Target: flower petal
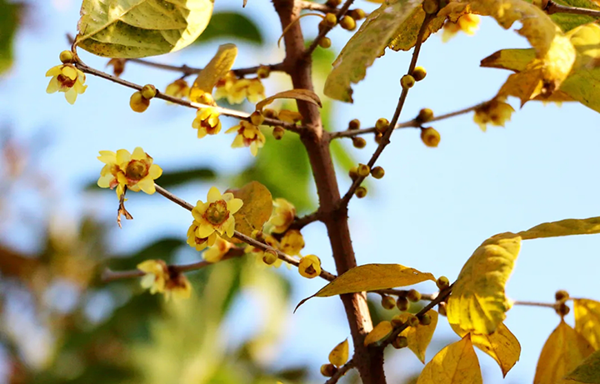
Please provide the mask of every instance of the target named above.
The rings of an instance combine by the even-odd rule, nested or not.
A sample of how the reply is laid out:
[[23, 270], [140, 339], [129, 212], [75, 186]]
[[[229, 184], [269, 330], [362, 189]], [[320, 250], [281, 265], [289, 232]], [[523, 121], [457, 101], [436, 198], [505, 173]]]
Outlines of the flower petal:
[[243, 201], [242, 200], [238, 198], [235, 198], [230, 201], [228, 201], [227, 206], [229, 211], [232, 215], [236, 213], [242, 207], [243, 203]]
[[70, 88], [69, 90], [65, 92], [65, 97], [68, 102], [72, 105], [75, 103], [77, 96], [78, 95], [74, 88]]
[[209, 224], [200, 223], [200, 224], [196, 232], [196, 235], [201, 238], [206, 238], [213, 234], [215, 232], [215, 228], [213, 227]]
[[152, 179], [156, 179], [158, 178], [162, 175], [163, 171], [160, 166], [156, 165], [157, 164], [152, 164], [149, 169], [149, 175]]
[[138, 182], [137, 185], [142, 191], [150, 195], [155, 193], [155, 189], [154, 180], [151, 178], [147, 176]]
[[136, 147], [131, 155], [131, 160], [141, 160], [146, 159], [146, 155], [147, 156], [143, 149], [140, 147]]
[[54, 93], [58, 91], [60, 87], [58, 80], [56, 77], [53, 77], [50, 81], [47, 88], [46, 92], [49, 94]]
[[208, 192], [207, 197], [207, 199], [208, 203], [212, 203], [223, 199], [222, 195], [221, 194], [217, 188], [213, 186], [213, 188], [212, 186]]
[[119, 149], [116, 154], [116, 158], [117, 164], [123, 168], [124, 169], [127, 164], [131, 159], [131, 155], [128, 150], [123, 149]]

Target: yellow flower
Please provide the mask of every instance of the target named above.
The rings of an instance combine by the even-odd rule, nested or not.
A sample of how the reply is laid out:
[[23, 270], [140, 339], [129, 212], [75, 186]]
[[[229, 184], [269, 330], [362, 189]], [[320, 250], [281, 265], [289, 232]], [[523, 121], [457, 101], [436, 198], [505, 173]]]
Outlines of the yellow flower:
[[295, 219], [296, 211], [295, 207], [291, 203], [286, 200], [282, 198], [278, 198], [273, 201], [273, 207], [274, 209], [270, 218], [267, 224], [268, 230], [272, 233], [284, 233], [289, 227]]
[[167, 300], [173, 297], [177, 299], [182, 298], [189, 298], [191, 291], [191, 285], [185, 276], [180, 272], [168, 267], [164, 261], [160, 260], [147, 260], [137, 265], [138, 269], [145, 273], [141, 281], [142, 287], [150, 290], [150, 294], [160, 293], [164, 293]]
[[233, 245], [232, 243], [217, 236], [215, 243], [202, 253], [202, 257], [208, 262], [212, 263], [220, 261], [223, 256], [230, 250]]
[[158, 165], [154, 164], [152, 157], [145, 153], [141, 147], [137, 147], [131, 155], [128, 151], [123, 149], [119, 150], [115, 153], [111, 151], [100, 151], [100, 156], [97, 158], [106, 165], [101, 169], [101, 175], [97, 183], [100, 188], [113, 188], [117, 187], [117, 195], [120, 197], [123, 193], [125, 186], [133, 192], [138, 192], [141, 190], [148, 194], [153, 194], [155, 191], [154, 180], [162, 175], [162, 170]]
[[469, 14], [465, 14], [460, 17], [456, 22], [447, 21], [444, 25], [443, 30], [442, 41], [446, 42], [453, 37], [460, 31], [462, 31], [468, 35], [472, 35], [478, 30], [480, 19], [479, 15]]
[[[272, 263], [267, 262], [266, 256], [271, 257], [273, 255], [268, 255], [263, 249], [249, 245], [245, 248], [244, 253], [252, 255], [250, 256], [256, 257], [257, 262], [262, 265], [266, 265], [278, 268], [282, 264], [282, 260], [278, 258]], [[269, 235], [264, 237], [264, 242], [270, 246], [275, 249], [279, 249], [280, 245], [278, 241], [272, 236]]]
[[230, 133], [237, 132], [237, 135], [234, 140], [231, 146], [232, 148], [243, 147], [250, 147], [251, 153], [254, 157], [258, 154], [258, 149], [263, 147], [266, 139], [258, 127], [247, 121], [243, 120], [239, 124], [227, 130], [226, 133]]
[[486, 129], [486, 125], [490, 123], [495, 126], [500, 126], [504, 127], [505, 122], [510, 120], [511, 116], [514, 111], [513, 107], [501, 99], [496, 98], [485, 103], [475, 110], [474, 118], [474, 122], [476, 122], [485, 133]]
[[197, 138], [204, 138], [207, 134], [214, 135], [220, 132], [221, 128], [221, 123], [219, 118], [220, 114], [213, 108], [203, 108], [198, 110], [197, 115], [192, 124], [192, 128], [198, 129]]
[[211, 235], [207, 237], [199, 237], [197, 234], [199, 224], [195, 219], [192, 224], [189, 228], [187, 234], [187, 244], [192, 247], [196, 249], [197, 251], [201, 251], [207, 247], [214, 244], [218, 237], [216, 232]]
[[178, 79], [173, 82], [167, 86], [164, 93], [171, 96], [178, 98], [188, 98], [190, 89], [188, 83], [183, 79]]
[[305, 244], [302, 234], [299, 230], [290, 230], [286, 232], [281, 240], [281, 250], [285, 253], [291, 256], [299, 255], [301, 250], [304, 248]]
[[46, 77], [52, 76], [52, 77], [47, 88], [47, 93], [64, 92], [66, 100], [71, 104], [74, 104], [78, 95], [84, 93], [87, 87], [84, 83], [86, 78], [84, 73], [70, 64], [64, 64], [53, 67], [46, 72]]
[[302, 120], [302, 115], [299, 113], [294, 111], [286, 110], [281, 110], [278, 114], [278, 116], [279, 120], [290, 123], [294, 124]]
[[113, 58], [108, 61], [106, 67], [112, 66], [113, 68], [113, 72], [114, 76], [119, 77], [123, 73], [125, 69], [126, 59], [118, 58]]
[[216, 232], [221, 235], [225, 234], [229, 237], [233, 236], [235, 228], [235, 219], [233, 215], [242, 207], [243, 203], [242, 199], [234, 198], [233, 193], [225, 193], [222, 195], [216, 187], [211, 187], [207, 195], [207, 202], [205, 203], [199, 200], [192, 212], [193, 217], [198, 224], [198, 228], [195, 235], [201, 238], [207, 238]]
[[298, 268], [299, 272], [302, 276], [310, 279], [319, 276], [321, 273], [321, 264], [320, 260], [317, 256], [313, 255], [307, 255], [300, 260]]
[[137, 269], [145, 273], [145, 274], [141, 281], [141, 284], [144, 289], [149, 289], [151, 294], [159, 293], [163, 293], [165, 290], [166, 283], [169, 278], [169, 273], [168, 268], [164, 261], [160, 260], [147, 260], [137, 265]]
[[265, 98], [265, 89], [260, 79], [238, 79], [233, 72], [229, 71], [227, 75], [218, 81], [216, 85], [215, 99], [220, 99], [227, 98], [229, 104], [240, 104], [246, 99], [253, 103], [256, 103]]

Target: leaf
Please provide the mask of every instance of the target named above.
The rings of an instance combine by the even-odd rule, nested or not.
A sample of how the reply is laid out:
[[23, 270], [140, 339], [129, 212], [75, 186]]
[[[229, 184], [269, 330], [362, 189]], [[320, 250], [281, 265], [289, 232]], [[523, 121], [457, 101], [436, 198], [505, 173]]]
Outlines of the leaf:
[[0, 74], [8, 70], [12, 66], [13, 60], [13, 43], [15, 35], [19, 25], [19, 18], [22, 8], [22, 4], [18, 3], [10, 3], [5, 0], [0, 0]]
[[479, 363], [472, 344], [469, 333], [459, 341], [451, 344], [443, 349], [425, 366], [418, 379], [417, 384], [483, 384]]
[[[591, 23], [599, 19], [589, 16], [572, 14], [562, 13], [556, 13], [550, 16], [554, 22], [561, 27], [562, 30], [566, 32], [580, 25]], [[585, 0], [553, 0], [554, 3], [572, 7], [584, 8], [596, 10], [600, 10], [599, 3], [595, 1]]]
[[600, 233], [600, 217], [593, 217], [586, 219], [569, 219], [553, 222], [543, 223], [528, 230], [517, 233], [523, 240], [554, 237], [590, 234], [595, 234]]
[[263, 44], [263, 36], [254, 21], [241, 13], [233, 12], [215, 12], [212, 16], [211, 21], [208, 25], [205, 30], [193, 44], [202, 43], [214, 39], [228, 39], [233, 38], [259, 44]]
[[[265, 186], [258, 182], [252, 181], [240, 189], [236, 190], [229, 190], [236, 198], [240, 198], [244, 203], [238, 212], [234, 214], [236, 226], [236, 230], [250, 237], [254, 230], [261, 230], [265, 222], [270, 218], [273, 206], [271, 193]], [[237, 239], [230, 240], [235, 243], [240, 243]]]
[[481, 67], [497, 68], [511, 70], [516, 72], [520, 72], [526, 69], [528, 63], [534, 59], [535, 59], [535, 53], [533, 49], [507, 49], [498, 51], [484, 59], [480, 63]]
[[211, 93], [216, 83], [228, 73], [233, 65], [238, 53], [237, 47], [233, 44], [225, 44], [220, 46], [216, 54], [204, 68], [200, 71], [190, 90], [190, 100], [194, 102], [199, 102], [201, 97], [205, 93]]
[[333, 69], [326, 81], [324, 89], [325, 95], [337, 100], [348, 102], [352, 102], [352, 94], [351, 83], [356, 84], [366, 76], [366, 69], [371, 66], [376, 58], [382, 55], [390, 39], [394, 37], [394, 33], [420, 4], [418, 0], [391, 0], [384, 3], [376, 10], [370, 13], [356, 33], [351, 38], [333, 64]]
[[447, 314], [449, 323], [457, 325], [466, 331], [474, 331], [480, 334], [492, 334], [506, 317], [505, 313], [510, 308], [510, 304], [505, 294], [505, 285], [512, 271], [520, 249], [521, 238], [513, 234], [503, 234], [492, 237], [479, 246], [463, 267], [453, 287], [453, 291], [448, 301]]
[[382, 321], [375, 326], [371, 332], [365, 337], [364, 341], [364, 345], [367, 346], [371, 344], [376, 343], [384, 339], [388, 335], [393, 331], [393, 327], [389, 321]]
[[578, 333], [562, 319], [560, 323], [555, 330], [551, 333], [542, 350], [539, 359], [534, 380], [534, 384], [554, 384], [567, 374], [576, 368], [583, 360], [594, 352], [590, 344]]
[[349, 348], [348, 341], [347, 339], [337, 345], [330, 353], [328, 357], [330, 363], [339, 368], [344, 365], [348, 361], [349, 355]]
[[211, 17], [214, 5], [212, 0], [165, 1], [161, 0], [83, 0], [78, 28], [79, 33], [76, 38], [76, 44], [86, 50], [99, 56], [118, 58], [137, 58], [158, 55], [179, 50], [194, 42], [207, 26]]
[[[407, 339], [408, 347], [424, 365], [426, 354], [426, 350], [431, 341], [431, 340], [436, 328], [438, 320], [438, 313], [434, 310], [430, 310], [426, 313], [431, 317], [431, 323], [428, 325], [423, 325], [419, 324], [415, 327], [409, 326], [400, 333], [400, 336], [405, 336]], [[410, 315], [407, 313], [401, 313], [400, 316], [405, 323]]]
[[[520, 359], [521, 347], [519, 341], [502, 322], [493, 333], [489, 335], [482, 335], [471, 332], [471, 340], [474, 345], [494, 359], [500, 367], [504, 377], [516, 363]], [[451, 324], [452, 328], [461, 338], [470, 332], [465, 331], [456, 325]]]
[[570, 381], [565, 381], [565, 383], [573, 383], [600, 384], [600, 351], [596, 351], [588, 357], [578, 366], [573, 371], [566, 375], [565, 379]]
[[596, 349], [600, 349], [600, 302], [586, 299], [574, 299], [575, 330], [580, 334]]
[[316, 105], [322, 107], [321, 101], [318, 95], [313, 92], [314, 91], [303, 89], [294, 89], [291, 90], [280, 92], [272, 96], [268, 97], [256, 104], [256, 110], [262, 110], [266, 106], [273, 102], [274, 100], [284, 98], [289, 98], [293, 99], [306, 101]]

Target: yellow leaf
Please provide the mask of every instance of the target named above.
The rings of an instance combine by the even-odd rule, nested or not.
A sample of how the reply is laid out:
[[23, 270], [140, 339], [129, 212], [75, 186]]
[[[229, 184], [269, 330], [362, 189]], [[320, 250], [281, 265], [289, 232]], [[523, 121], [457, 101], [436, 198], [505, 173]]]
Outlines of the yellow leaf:
[[595, 234], [600, 233], [600, 217], [594, 217], [586, 219], [569, 219], [553, 222], [544, 223], [536, 226], [528, 230], [517, 233], [523, 240], [542, 238], [566, 236], [589, 234]]
[[[436, 328], [438, 320], [438, 313], [434, 310], [430, 310], [426, 313], [431, 317], [431, 323], [428, 325], [422, 325], [420, 324], [415, 327], [408, 327], [401, 332], [399, 335], [407, 337], [408, 347], [419, 359], [423, 363], [425, 364], [426, 350], [431, 340]], [[400, 316], [404, 322], [411, 316], [407, 313], [401, 313]]]
[[479, 363], [470, 338], [468, 333], [463, 339], [447, 346], [443, 349], [425, 366], [418, 379], [417, 384], [483, 384]]
[[364, 346], [378, 342], [384, 339], [388, 335], [392, 332], [393, 328], [389, 321], [382, 321], [374, 327], [372, 331], [365, 337], [364, 342]]
[[[238, 190], [229, 190], [226, 192], [231, 192], [237, 198], [241, 198], [244, 204], [236, 214], [234, 214], [236, 224], [235, 229], [240, 232], [248, 236], [252, 235], [253, 230], [261, 230], [264, 223], [270, 218], [273, 204], [271, 194], [265, 186], [258, 182], [252, 181]], [[238, 239], [231, 239], [232, 242], [239, 243]]]
[[191, 88], [189, 97], [192, 102], [199, 102], [201, 96], [205, 93], [211, 94], [213, 89], [217, 82], [229, 72], [237, 56], [238, 51], [236, 46], [233, 44], [225, 44], [220, 46], [216, 54], [204, 68], [199, 73]]
[[584, 359], [594, 352], [590, 344], [578, 333], [562, 319], [557, 328], [551, 333], [543, 348], [538, 363], [534, 380], [534, 384], [554, 384], [561, 379], [568, 373], [575, 369]]
[[[471, 333], [471, 340], [474, 345], [494, 359], [501, 368], [504, 377], [516, 363], [519, 359], [521, 350], [520, 342], [502, 322], [497, 328], [495, 332], [489, 335], [483, 335]], [[462, 337], [469, 333], [454, 324], [451, 324], [452, 329], [460, 336]]]
[[76, 44], [87, 51], [100, 56], [115, 58], [137, 58], [158, 55], [182, 49], [190, 44], [204, 31], [211, 17], [214, 5], [212, 0], [163, 1], [149, 0], [84, 0], [81, 9], [81, 17], [78, 24], [79, 33], [76, 38]]
[[387, 0], [378, 9], [370, 13], [356, 33], [351, 38], [333, 64], [333, 69], [326, 81], [324, 91], [325, 95], [337, 100], [348, 102], [352, 102], [352, 94], [351, 83], [356, 84], [366, 76], [366, 69], [371, 66], [376, 58], [383, 55], [388, 43], [396, 31], [420, 4], [419, 0]]
[[583, 336], [596, 350], [600, 349], [600, 302], [586, 299], [574, 299], [575, 330]]
[[449, 299], [447, 307], [448, 321], [467, 331], [474, 331], [480, 334], [489, 334], [495, 331], [498, 326], [506, 317], [505, 312], [510, 308], [510, 304], [505, 295], [505, 285], [512, 271], [520, 249], [521, 238], [513, 234], [503, 234], [492, 237], [479, 246], [463, 267], [453, 287], [453, 292]]
[[348, 361], [349, 355], [349, 348], [348, 341], [347, 339], [337, 345], [330, 353], [328, 358], [330, 363], [339, 368], [344, 365]]
[[268, 97], [256, 104], [256, 110], [262, 110], [266, 106], [273, 102], [274, 100], [282, 98], [289, 98], [293, 99], [306, 101], [316, 105], [322, 107], [321, 101], [318, 95], [313, 92], [314, 91], [303, 89], [295, 89], [291, 90], [280, 92], [272, 96]]
[[560, 384], [600, 384], [600, 351], [596, 351], [588, 357], [576, 368], [566, 376], [564, 381]]
[[517, 72], [525, 71], [528, 63], [535, 59], [535, 53], [533, 49], [507, 49], [498, 51], [486, 58], [482, 60], [480, 64], [482, 67], [497, 68], [511, 70]]

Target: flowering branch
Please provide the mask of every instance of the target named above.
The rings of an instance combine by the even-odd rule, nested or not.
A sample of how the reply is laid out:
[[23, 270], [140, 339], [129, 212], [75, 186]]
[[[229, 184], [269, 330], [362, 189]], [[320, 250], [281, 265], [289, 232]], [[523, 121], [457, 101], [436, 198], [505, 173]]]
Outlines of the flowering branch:
[[562, 5], [556, 3], [551, 0], [549, 0], [544, 10], [544, 11], [550, 15], [558, 13], [574, 14], [590, 16], [596, 18], [600, 18], [600, 10], [594, 10], [586, 8], [574, 7]]
[[[416, 65], [426, 28], [433, 16], [428, 14], [425, 18], [420, 28], [415, 45], [412, 57], [407, 74], [412, 74], [416, 66]], [[381, 141], [368, 163], [369, 168], [372, 169], [377, 160], [385, 148], [390, 142], [390, 138], [395, 129], [387, 129], [383, 135]], [[397, 123], [409, 91], [409, 87], [404, 87], [403, 87], [396, 109], [389, 125], [391, 127], [395, 127]], [[366, 176], [359, 176], [354, 181], [350, 188], [341, 200], [339, 206], [342, 207], [347, 207], [350, 200], [356, 190], [364, 180]]]
[[296, 218], [292, 224], [290, 226], [291, 229], [295, 229], [299, 230], [311, 223], [316, 221], [320, 221], [321, 219], [321, 214], [318, 210], [310, 214], [304, 216], [300, 218]]
[[[186, 65], [178, 66], [158, 63], [141, 59], [127, 59], [128, 62], [132, 62], [146, 66], [170, 71], [181, 72], [184, 77], [199, 73], [204, 68], [191, 67]], [[243, 77], [250, 74], [255, 74], [261, 68], [268, 68], [270, 72], [283, 71], [283, 63], [277, 63], [275, 64], [262, 65], [244, 68], [234, 69], [231, 71], [238, 77]]]
[[[348, 137], [353, 137], [365, 134], [374, 133], [378, 133], [376, 127], [371, 127], [367, 128], [334, 132], [329, 135], [330, 139], [334, 139]], [[427, 122], [428, 123], [442, 120], [457, 116], [471, 112], [475, 110], [486, 103], [479, 103], [479, 104], [466, 108], [453, 112], [437, 116]], [[417, 119], [412, 119], [402, 123], [396, 124], [395, 129], [410, 128], [419, 128], [423, 123], [418, 121]]]
[[[322, 26], [317, 37], [313, 41], [309, 47], [305, 50], [304, 55], [305, 57], [309, 57], [317, 47], [322, 38], [324, 38], [327, 34], [333, 27], [326, 26]], [[337, 11], [336, 17], [338, 22], [345, 16], [348, 11], [354, 0], [346, 0], [342, 7]]]
[[[172, 103], [195, 109], [197, 110], [203, 108], [212, 108], [222, 115], [236, 118], [242, 120], [250, 121], [250, 114], [245, 112], [219, 107], [215, 107], [208, 105], [189, 101], [164, 94], [157, 90], [155, 98], [163, 99]], [[143, 86], [128, 81], [88, 66], [79, 59], [78, 59], [73, 63], [79, 70], [92, 75], [103, 78], [127, 87], [140, 91], [143, 89]], [[271, 126], [280, 126], [287, 130], [298, 133], [301, 133], [304, 127], [291, 123], [286, 122], [276, 119], [265, 117], [263, 124]]]
[[338, 381], [346, 372], [355, 367], [355, 363], [353, 359], [350, 359], [350, 360], [336, 371], [334, 375], [325, 382], [325, 384], [334, 384], [338, 382]]

